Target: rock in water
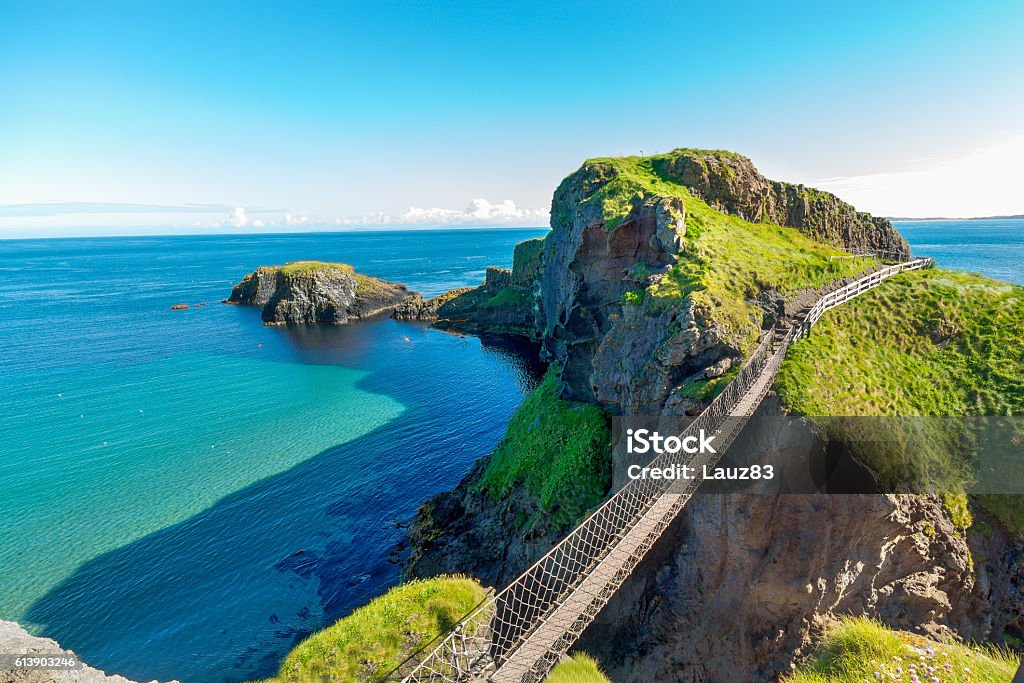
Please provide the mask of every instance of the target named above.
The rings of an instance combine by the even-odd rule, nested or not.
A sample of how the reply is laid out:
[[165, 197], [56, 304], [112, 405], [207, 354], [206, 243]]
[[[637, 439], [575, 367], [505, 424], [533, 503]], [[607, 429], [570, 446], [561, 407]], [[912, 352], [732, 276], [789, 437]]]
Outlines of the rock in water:
[[238, 283], [225, 303], [262, 307], [262, 318], [267, 325], [302, 324], [323, 324], [342, 325], [349, 321], [392, 312], [398, 307], [421, 298], [418, 293], [410, 291], [404, 284], [391, 282], [358, 273], [349, 264], [312, 261], [299, 261], [280, 266], [262, 266]]

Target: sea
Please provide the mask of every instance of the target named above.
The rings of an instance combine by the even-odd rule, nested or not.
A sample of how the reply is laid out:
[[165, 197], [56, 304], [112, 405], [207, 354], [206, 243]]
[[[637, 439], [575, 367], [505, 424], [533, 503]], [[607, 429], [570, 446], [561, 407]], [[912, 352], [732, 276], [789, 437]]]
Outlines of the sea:
[[[222, 305], [233, 284], [260, 265], [308, 259], [351, 262], [360, 272], [402, 282], [427, 296], [481, 282], [486, 265], [510, 266], [514, 244], [547, 231], [507, 229], [442, 229], [379, 232], [0, 240], [0, 619], [16, 620], [33, 633], [56, 639], [93, 666], [138, 680], [175, 679], [187, 683], [249, 680], [272, 675], [288, 650], [305, 635], [340, 618], [400, 580], [397, 549], [419, 504], [452, 486], [501, 439], [508, 417], [536, 382], [541, 368], [533, 346], [445, 333], [421, 324], [381, 319], [342, 327], [268, 328], [256, 309]], [[933, 256], [944, 267], [968, 270], [1024, 285], [1024, 220], [897, 222], [916, 254]]]

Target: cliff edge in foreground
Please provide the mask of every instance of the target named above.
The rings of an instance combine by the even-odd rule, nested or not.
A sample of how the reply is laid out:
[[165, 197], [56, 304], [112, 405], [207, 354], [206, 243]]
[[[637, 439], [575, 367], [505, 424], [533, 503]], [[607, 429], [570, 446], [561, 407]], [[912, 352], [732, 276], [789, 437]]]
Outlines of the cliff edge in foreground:
[[353, 320], [391, 312], [401, 305], [420, 298], [419, 294], [411, 291], [403, 284], [391, 282], [358, 273], [349, 264], [312, 261], [297, 261], [281, 266], [261, 266], [235, 286], [225, 303], [262, 307], [262, 318], [267, 325], [300, 324], [322, 324], [341, 325]]

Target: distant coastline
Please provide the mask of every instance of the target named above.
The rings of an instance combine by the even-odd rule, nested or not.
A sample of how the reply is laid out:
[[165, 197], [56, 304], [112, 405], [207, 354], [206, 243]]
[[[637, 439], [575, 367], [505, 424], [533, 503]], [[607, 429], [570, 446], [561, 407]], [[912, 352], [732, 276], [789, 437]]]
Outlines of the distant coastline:
[[924, 222], [947, 221], [975, 221], [998, 220], [1009, 220], [1024, 219], [1024, 214], [1016, 214], [1012, 215], [1005, 215], [963, 218], [947, 217], [888, 217], [889, 220], [895, 222]]

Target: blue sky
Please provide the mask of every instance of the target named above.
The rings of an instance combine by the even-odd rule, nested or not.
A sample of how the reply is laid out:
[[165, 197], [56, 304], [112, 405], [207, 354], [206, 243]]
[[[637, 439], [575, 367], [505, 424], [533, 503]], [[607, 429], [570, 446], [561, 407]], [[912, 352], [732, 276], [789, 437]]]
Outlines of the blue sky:
[[816, 184], [836, 191], [866, 210], [892, 215], [969, 215], [1024, 212], [1018, 160], [1024, 149], [1024, 2], [699, 3], [155, 2], [0, 2], [0, 232], [37, 235], [76, 227], [97, 231], [119, 226], [179, 226], [183, 231], [411, 222], [543, 224], [553, 188], [586, 157], [668, 150], [679, 146], [722, 147], [745, 153], [770, 177]]

